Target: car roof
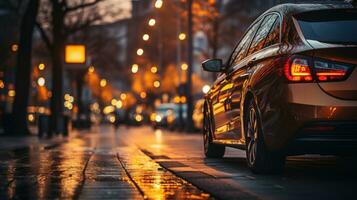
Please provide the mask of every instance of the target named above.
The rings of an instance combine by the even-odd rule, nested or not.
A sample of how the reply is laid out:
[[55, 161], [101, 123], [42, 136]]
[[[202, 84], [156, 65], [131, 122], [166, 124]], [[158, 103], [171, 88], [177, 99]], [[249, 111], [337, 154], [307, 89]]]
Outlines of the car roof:
[[317, 10], [330, 9], [337, 9], [350, 8], [354, 8], [352, 4], [344, 2], [331, 2], [327, 1], [326, 3], [291, 3], [281, 4], [273, 7], [266, 11], [264, 14], [272, 12], [277, 12], [283, 15], [284, 16], [291, 16], [299, 13]]

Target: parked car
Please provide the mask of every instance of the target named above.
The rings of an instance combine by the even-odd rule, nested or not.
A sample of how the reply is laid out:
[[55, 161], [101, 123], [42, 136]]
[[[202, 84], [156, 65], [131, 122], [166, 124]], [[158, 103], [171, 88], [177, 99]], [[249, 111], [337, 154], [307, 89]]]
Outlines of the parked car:
[[253, 22], [233, 51], [227, 63], [223, 64], [221, 59], [213, 59], [203, 62], [203, 68], [207, 71], [221, 73], [205, 97], [204, 112], [204, 152], [207, 157], [223, 157], [225, 150], [225, 146], [237, 147], [246, 150], [247, 163], [252, 172], [263, 173], [278, 172], [283, 169], [285, 156], [311, 153], [336, 155], [345, 154], [356, 154], [357, 150], [357, 68], [357, 10], [349, 4], [286, 4], [275, 6], [264, 13]]
[[205, 101], [203, 100], [205, 99], [201, 99], [197, 101], [194, 107], [193, 115], [192, 117], [194, 124], [194, 128], [197, 130], [201, 130], [203, 126], [203, 106]]
[[178, 127], [180, 123], [180, 110], [181, 108], [182, 116], [182, 120], [185, 121], [186, 119], [187, 113], [186, 115], [187, 106], [184, 104], [165, 103], [160, 105], [150, 117], [153, 125], [155, 128], [159, 127], [163, 127], [167, 128], [174, 129]]

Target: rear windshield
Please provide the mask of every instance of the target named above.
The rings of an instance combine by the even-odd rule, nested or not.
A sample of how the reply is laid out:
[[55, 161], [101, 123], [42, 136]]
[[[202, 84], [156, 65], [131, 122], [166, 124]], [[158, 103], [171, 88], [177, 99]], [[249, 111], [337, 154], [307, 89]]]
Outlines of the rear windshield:
[[304, 36], [308, 40], [314, 40], [327, 43], [346, 44], [357, 44], [357, 9], [351, 9], [343, 10], [324, 10], [302, 13], [296, 16], [300, 27]]

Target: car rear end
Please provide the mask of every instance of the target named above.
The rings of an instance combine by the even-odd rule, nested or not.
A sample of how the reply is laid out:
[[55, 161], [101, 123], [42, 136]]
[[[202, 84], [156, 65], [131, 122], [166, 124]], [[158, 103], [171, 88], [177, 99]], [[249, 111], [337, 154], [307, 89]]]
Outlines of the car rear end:
[[294, 18], [296, 28], [300, 34], [301, 39], [313, 49], [293, 55], [286, 59], [284, 67], [284, 75], [288, 83], [288, 97], [290, 117], [287, 122], [292, 131], [281, 144], [289, 142], [289, 152], [292, 154], [311, 153], [330, 154], [340, 154], [357, 153], [357, 34], [357, 9], [339, 9], [333, 10], [325, 10], [313, 11], [296, 14]]

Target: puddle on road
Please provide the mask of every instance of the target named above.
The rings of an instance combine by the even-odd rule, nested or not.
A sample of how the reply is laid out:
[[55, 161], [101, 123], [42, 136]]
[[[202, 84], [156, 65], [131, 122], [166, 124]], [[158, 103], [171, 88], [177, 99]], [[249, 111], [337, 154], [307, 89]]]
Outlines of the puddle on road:
[[70, 143], [66, 143], [57, 148], [49, 150], [34, 149], [30, 148], [27, 150], [13, 155], [4, 160], [0, 160], [0, 199], [72, 199], [76, 197], [77, 190], [83, 179], [82, 174], [86, 161], [88, 160], [91, 154], [91, 150], [85, 147], [91, 146], [82, 140], [77, 139], [73, 139]]

